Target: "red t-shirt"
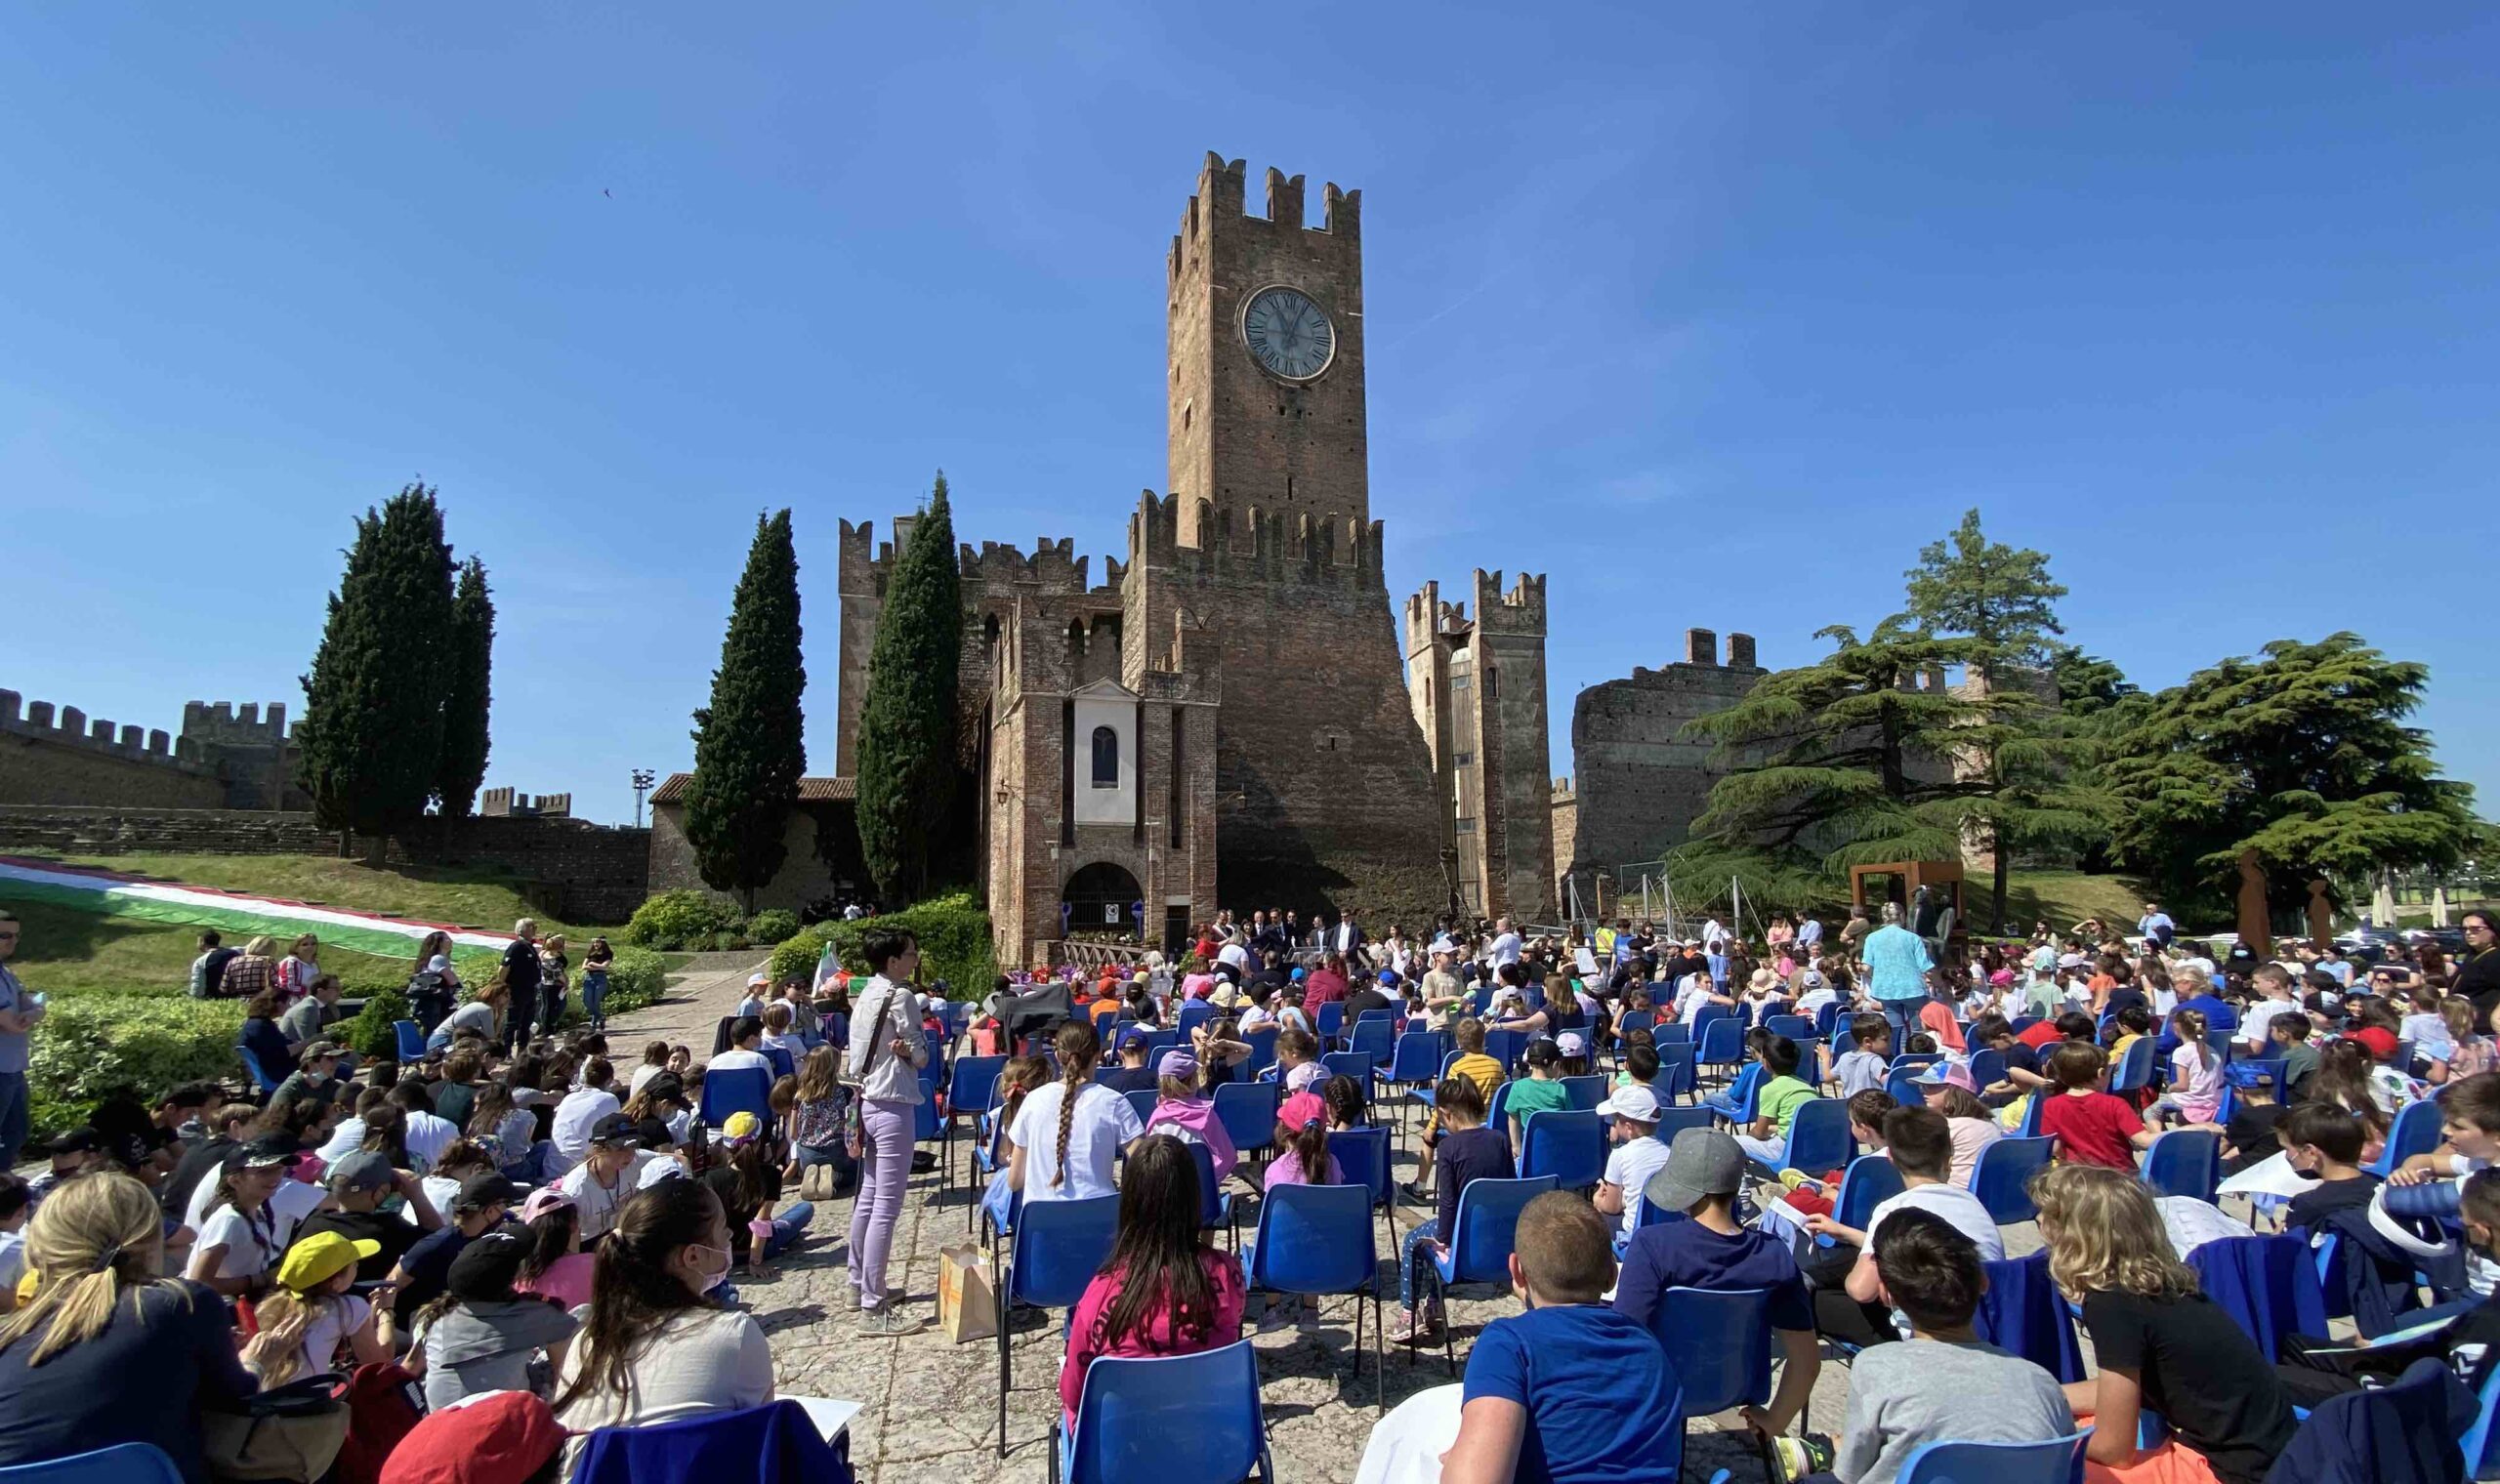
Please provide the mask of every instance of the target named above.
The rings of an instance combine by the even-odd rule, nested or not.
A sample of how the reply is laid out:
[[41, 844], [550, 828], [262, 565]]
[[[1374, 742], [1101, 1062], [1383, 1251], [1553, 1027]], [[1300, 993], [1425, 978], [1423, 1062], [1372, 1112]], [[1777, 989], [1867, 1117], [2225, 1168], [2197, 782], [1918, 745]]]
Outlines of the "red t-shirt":
[[2103, 1166], [2132, 1173], [2137, 1169], [2131, 1137], [2144, 1128], [2137, 1111], [2118, 1096], [2097, 1092], [2078, 1096], [2064, 1093], [2051, 1096], [2042, 1111], [2041, 1134], [2058, 1136], [2060, 1158], [2079, 1163]]
[[2037, 1051], [2046, 1049], [2062, 1038], [2053, 1021], [2043, 1020], [2021, 1032], [2017, 1039], [2024, 1045]]

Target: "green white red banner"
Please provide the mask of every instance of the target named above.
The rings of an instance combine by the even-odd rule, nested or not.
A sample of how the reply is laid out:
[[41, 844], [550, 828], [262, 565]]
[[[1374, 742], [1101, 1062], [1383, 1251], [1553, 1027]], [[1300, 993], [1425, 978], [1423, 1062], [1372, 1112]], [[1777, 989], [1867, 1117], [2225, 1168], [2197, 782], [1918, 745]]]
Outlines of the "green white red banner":
[[326, 945], [386, 957], [409, 957], [430, 932], [448, 931], [458, 953], [500, 953], [512, 940], [510, 934], [188, 885], [32, 858], [0, 856], [0, 903], [45, 902], [81, 911], [217, 929], [230, 942], [263, 933], [286, 941], [310, 931]]

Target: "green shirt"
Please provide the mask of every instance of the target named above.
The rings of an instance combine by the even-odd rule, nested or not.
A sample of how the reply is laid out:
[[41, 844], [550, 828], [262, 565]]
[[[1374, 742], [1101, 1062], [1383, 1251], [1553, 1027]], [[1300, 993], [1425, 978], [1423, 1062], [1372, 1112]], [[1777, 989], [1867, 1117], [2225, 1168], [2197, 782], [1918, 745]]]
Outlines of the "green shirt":
[[[1777, 1134], [1785, 1137], [1800, 1105], [1817, 1095], [1812, 1088], [1793, 1076], [1782, 1076], [1771, 1079], [1761, 1086], [1757, 1100], [1757, 1115], [1771, 1120]], [[1516, 1106], [1517, 1092], [1512, 1096]]]
[[1510, 1084], [1506, 1106], [1508, 1117], [1519, 1120], [1523, 1131], [1529, 1117], [1537, 1112], [1569, 1108], [1568, 1092], [1560, 1080], [1544, 1081], [1524, 1077]]

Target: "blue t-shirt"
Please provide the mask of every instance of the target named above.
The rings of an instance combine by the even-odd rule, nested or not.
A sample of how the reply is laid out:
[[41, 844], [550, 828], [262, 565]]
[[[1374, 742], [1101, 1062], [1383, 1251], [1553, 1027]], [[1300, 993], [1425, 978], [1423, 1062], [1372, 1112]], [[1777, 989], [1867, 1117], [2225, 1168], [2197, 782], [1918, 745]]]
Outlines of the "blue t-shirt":
[[1538, 1308], [1491, 1323], [1479, 1335], [1466, 1370], [1463, 1398], [1499, 1397], [1523, 1405], [1528, 1415], [1515, 1477], [1519, 1484], [1618, 1481], [1622, 1484], [1676, 1484], [1677, 1471], [1660, 1462], [1681, 1453], [1674, 1433], [1682, 1424], [1662, 1400], [1673, 1386], [1664, 1350], [1644, 1326], [1603, 1305], [1577, 1304]]
[[1730, 1236], [1712, 1231], [1697, 1221], [1686, 1218], [1636, 1230], [1624, 1257], [1614, 1302], [1615, 1310], [1646, 1329], [1656, 1318], [1662, 1293], [1678, 1287], [1719, 1291], [1761, 1289], [1770, 1294], [1770, 1324], [1776, 1331], [1812, 1331], [1814, 1324], [1812, 1300], [1791, 1253], [1783, 1242], [1751, 1227]]

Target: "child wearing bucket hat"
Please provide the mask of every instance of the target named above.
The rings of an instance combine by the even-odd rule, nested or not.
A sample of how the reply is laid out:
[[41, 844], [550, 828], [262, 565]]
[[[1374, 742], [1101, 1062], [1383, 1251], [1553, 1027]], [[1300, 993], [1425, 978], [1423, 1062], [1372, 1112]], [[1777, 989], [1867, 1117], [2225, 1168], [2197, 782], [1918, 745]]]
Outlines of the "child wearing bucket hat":
[[365, 1298], [350, 1293], [359, 1262], [381, 1253], [379, 1244], [323, 1230], [301, 1238], [287, 1249], [276, 1269], [277, 1288], [255, 1306], [258, 1332], [241, 1356], [266, 1388], [281, 1385], [299, 1376], [330, 1371], [343, 1346], [354, 1353], [348, 1368], [391, 1359], [392, 1343], [387, 1313]]

